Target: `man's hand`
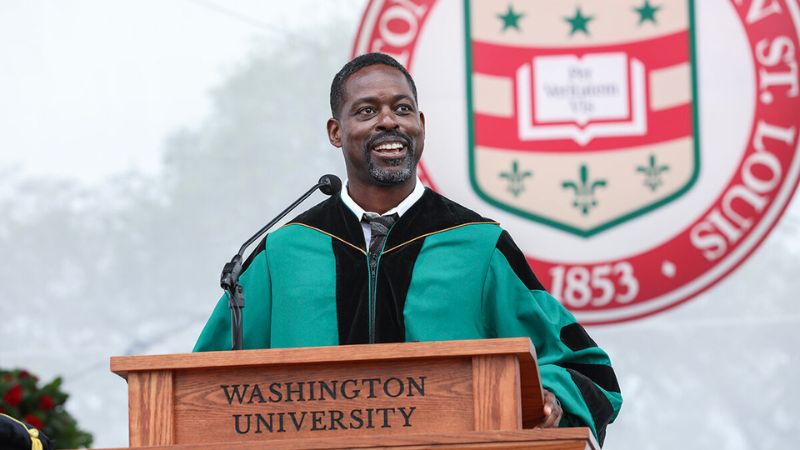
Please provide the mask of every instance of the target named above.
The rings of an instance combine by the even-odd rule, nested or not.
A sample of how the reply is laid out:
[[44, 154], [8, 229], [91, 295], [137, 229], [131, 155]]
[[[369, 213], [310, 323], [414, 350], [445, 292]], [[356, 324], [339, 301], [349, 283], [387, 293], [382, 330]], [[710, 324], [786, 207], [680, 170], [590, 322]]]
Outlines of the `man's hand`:
[[560, 421], [563, 415], [563, 411], [559, 401], [553, 393], [543, 388], [544, 406], [543, 405], [544, 413], [544, 417], [541, 423], [536, 427], [541, 428], [547, 428], [558, 427]]

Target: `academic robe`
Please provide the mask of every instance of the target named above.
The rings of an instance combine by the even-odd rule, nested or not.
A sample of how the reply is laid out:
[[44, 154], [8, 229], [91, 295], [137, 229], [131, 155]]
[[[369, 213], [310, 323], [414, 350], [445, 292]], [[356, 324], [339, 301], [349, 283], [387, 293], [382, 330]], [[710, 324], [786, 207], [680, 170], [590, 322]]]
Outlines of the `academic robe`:
[[[565, 412], [561, 426], [589, 426], [602, 444], [607, 424], [617, 416], [622, 400], [616, 377], [605, 352], [599, 348], [569, 311], [545, 291], [511, 237], [500, 226], [428, 189], [420, 199], [391, 227], [376, 267], [374, 298], [370, 297], [370, 269], [361, 223], [336, 194], [267, 236], [246, 261], [240, 281], [245, 295], [243, 347], [247, 349], [319, 346], [348, 344], [516, 337], [529, 337], [535, 345], [543, 387], [555, 393]], [[230, 316], [227, 295], [222, 295], [193, 351], [229, 350], [230, 346]]]

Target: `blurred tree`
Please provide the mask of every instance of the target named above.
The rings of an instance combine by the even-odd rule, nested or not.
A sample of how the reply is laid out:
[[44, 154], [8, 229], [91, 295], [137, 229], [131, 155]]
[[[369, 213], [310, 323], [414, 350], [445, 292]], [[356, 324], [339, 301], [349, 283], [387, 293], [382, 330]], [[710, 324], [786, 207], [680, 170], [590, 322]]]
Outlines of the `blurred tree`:
[[[328, 144], [324, 125], [329, 116], [328, 97], [329, 81], [347, 58], [350, 46], [347, 36], [324, 29], [309, 31], [306, 39], [277, 46], [267, 41], [257, 42], [248, 60], [240, 65], [224, 83], [211, 92], [214, 108], [203, 124], [176, 131], [165, 144], [164, 169], [158, 176], [124, 173], [93, 189], [69, 181], [5, 177], [0, 186], [0, 208], [7, 213], [0, 215], [0, 253], [5, 257], [0, 272], [0, 316], [10, 318], [0, 330], [3, 351], [24, 340], [39, 349], [52, 348], [64, 350], [75, 345], [105, 350], [101, 354], [146, 351], [173, 331], [202, 324], [220, 293], [217, 276], [222, 265], [252, 233], [316, 181], [322, 173], [342, 173], [339, 152]], [[171, 351], [189, 351], [191, 342]]]

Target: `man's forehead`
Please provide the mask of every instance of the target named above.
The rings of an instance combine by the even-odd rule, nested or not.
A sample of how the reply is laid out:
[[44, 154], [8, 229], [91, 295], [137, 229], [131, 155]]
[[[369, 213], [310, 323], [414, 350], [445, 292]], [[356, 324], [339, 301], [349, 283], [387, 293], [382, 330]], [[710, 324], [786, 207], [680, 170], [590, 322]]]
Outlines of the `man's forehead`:
[[413, 93], [409, 82], [404, 74], [399, 69], [383, 64], [376, 64], [362, 68], [346, 79], [343, 87], [345, 102], [370, 94], [362, 91], [394, 85], [399, 85], [399, 91], [394, 95], [403, 95], [413, 99]]

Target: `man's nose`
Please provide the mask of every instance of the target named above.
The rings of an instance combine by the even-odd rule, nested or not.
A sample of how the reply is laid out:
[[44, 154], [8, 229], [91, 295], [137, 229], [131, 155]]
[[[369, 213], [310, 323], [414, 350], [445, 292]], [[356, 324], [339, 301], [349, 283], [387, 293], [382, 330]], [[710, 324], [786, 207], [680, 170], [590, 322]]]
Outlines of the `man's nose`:
[[388, 108], [381, 110], [378, 119], [378, 128], [387, 130], [391, 129], [395, 129], [399, 127], [399, 123], [395, 114], [391, 109]]

